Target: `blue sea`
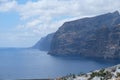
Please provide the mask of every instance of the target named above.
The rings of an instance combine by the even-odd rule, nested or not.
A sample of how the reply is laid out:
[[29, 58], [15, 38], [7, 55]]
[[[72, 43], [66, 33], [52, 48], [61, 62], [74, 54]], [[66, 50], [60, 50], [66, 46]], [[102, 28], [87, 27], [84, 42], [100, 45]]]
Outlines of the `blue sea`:
[[104, 68], [115, 65], [119, 63], [119, 61], [111, 61], [97, 60], [89, 59], [81, 57], [60, 57], [48, 55], [47, 52], [40, 51], [36, 49], [31, 49], [13, 48], [1, 48], [0, 51], [0, 79], [37, 79], [50, 78], [54, 78], [64, 76], [70, 74], [70, 73], [73, 74], [85, 73], [94, 70]]

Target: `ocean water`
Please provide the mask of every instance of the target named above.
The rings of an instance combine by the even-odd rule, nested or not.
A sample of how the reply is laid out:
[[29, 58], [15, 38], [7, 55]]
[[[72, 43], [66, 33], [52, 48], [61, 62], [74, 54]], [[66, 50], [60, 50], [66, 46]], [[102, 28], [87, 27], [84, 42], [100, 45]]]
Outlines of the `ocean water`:
[[111, 61], [97, 60], [93, 60], [80, 57], [58, 57], [52, 56], [47, 54], [47, 52], [40, 51], [36, 49], [20, 49], [4, 48], [6, 49], [2, 48], [0, 50], [0, 79], [35, 79], [50, 78], [54, 78], [64, 76], [71, 73], [74, 74], [78, 74], [82, 72], [85, 73], [94, 70], [104, 68], [115, 65], [119, 63], [119, 61]]

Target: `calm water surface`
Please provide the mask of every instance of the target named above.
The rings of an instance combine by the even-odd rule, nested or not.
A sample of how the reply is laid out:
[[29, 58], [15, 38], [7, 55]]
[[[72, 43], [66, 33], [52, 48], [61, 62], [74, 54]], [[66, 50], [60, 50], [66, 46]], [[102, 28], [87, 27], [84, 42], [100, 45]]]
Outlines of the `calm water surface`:
[[38, 50], [32, 49], [0, 49], [0, 79], [18, 79], [41, 78], [53, 78], [66, 75], [71, 73], [78, 74], [81, 72], [87, 72], [98, 69], [103, 68], [114, 65], [119, 63], [120, 62], [110, 61], [101, 61], [91, 60], [83, 58], [77, 57], [57, 57], [48, 55], [47, 52], [43, 52]]

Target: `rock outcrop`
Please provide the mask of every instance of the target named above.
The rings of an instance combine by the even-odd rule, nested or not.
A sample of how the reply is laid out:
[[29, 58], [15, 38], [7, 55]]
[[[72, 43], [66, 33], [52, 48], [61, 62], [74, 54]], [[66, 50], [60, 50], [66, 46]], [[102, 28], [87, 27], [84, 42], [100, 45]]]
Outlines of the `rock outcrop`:
[[87, 18], [85, 18], [73, 21], [67, 22], [66, 22], [58, 29], [54, 35], [51, 43], [51, 47], [49, 53], [49, 54], [54, 55], [67, 55], [65, 56], [72, 55], [82, 55], [88, 57], [111, 58], [120, 58], [120, 16], [118, 11], [116, 11], [116, 12], [104, 14], [103, 15]]
[[117, 65], [103, 69], [94, 71], [87, 73], [82, 73], [78, 75], [72, 74], [59, 78], [55, 79], [56, 80], [120, 80], [120, 64], [118, 65]]

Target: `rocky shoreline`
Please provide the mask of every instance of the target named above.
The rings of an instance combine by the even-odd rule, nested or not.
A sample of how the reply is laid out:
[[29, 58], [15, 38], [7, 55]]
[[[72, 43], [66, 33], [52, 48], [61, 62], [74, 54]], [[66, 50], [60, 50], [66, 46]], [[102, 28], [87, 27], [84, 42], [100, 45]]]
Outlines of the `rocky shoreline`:
[[78, 75], [72, 74], [59, 78], [55, 79], [56, 80], [120, 80], [120, 64], [117, 65], [103, 69], [99, 70], [96, 70], [92, 72], [86, 73], [82, 73]]

